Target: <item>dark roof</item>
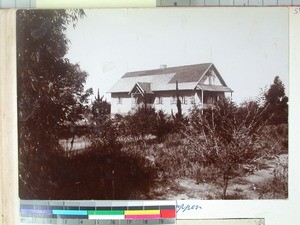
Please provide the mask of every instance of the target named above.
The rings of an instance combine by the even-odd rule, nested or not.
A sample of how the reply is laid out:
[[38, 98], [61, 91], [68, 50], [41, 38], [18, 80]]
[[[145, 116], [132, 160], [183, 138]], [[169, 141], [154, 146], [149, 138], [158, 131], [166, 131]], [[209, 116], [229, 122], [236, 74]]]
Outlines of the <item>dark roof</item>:
[[176, 83], [177, 80], [179, 82], [177, 83], [197, 82], [199, 81], [201, 77], [205, 72], [212, 64], [210, 63], [204, 63], [202, 64], [188, 65], [184, 66], [172, 67], [161, 69], [149, 70], [141, 71], [129, 72], [125, 74], [122, 78], [138, 77], [143, 76], [157, 75], [170, 74], [174, 73], [175, 74], [173, 78], [168, 82], [171, 83]]
[[139, 91], [142, 95], [147, 94], [154, 94], [151, 90], [151, 84], [146, 82], [136, 82], [133, 87], [129, 93], [129, 94], [134, 93], [134, 90], [138, 90], [138, 93]]
[[153, 93], [151, 90], [150, 83], [142, 82], [137, 82], [137, 85], [141, 86], [140, 87], [144, 92], [144, 93], [148, 94], [149, 93]]

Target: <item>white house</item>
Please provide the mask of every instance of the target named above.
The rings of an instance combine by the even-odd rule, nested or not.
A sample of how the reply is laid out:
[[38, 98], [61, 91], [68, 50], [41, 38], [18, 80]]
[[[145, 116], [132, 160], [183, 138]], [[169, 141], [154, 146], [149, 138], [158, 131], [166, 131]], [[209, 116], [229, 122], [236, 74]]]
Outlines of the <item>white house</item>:
[[204, 64], [189, 65], [174, 67], [167, 67], [163, 65], [158, 69], [142, 71], [129, 72], [122, 76], [108, 92], [111, 93], [111, 114], [125, 114], [141, 106], [152, 107], [159, 111], [161, 109], [169, 114], [178, 112], [176, 104], [177, 100], [176, 93], [176, 81], [178, 84], [178, 93], [180, 97], [182, 111], [185, 115], [195, 106], [204, 108], [212, 104], [221, 97], [224, 97], [226, 92], [231, 93], [233, 92], [227, 85], [216, 68], [212, 63], [202, 63]]

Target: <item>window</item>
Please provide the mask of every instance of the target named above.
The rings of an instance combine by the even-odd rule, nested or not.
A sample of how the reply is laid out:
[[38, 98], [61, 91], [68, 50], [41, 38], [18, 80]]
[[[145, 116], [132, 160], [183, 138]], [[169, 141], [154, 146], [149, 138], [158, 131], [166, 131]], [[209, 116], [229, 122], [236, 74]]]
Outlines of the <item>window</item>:
[[122, 104], [122, 98], [121, 97], [117, 97], [117, 104]]
[[209, 75], [208, 76], [208, 81], [209, 85], [215, 85], [216, 81], [216, 75], [214, 71], [212, 70], [211, 70]]
[[187, 97], [185, 96], [181, 96], [181, 98], [180, 96], [181, 104], [185, 104], [186, 106], [187, 102]]
[[[179, 96], [180, 103], [183, 104], [188, 104], [187, 97], [185, 96]], [[174, 95], [171, 99], [171, 104], [177, 104], [177, 97], [175, 96]]]
[[177, 101], [176, 96], [172, 96], [171, 99], [171, 104], [176, 104]]
[[212, 78], [213, 78], [211, 74], [208, 78], [209, 78], [209, 85], [210, 85], [214, 84], [212, 82]]
[[163, 98], [159, 96], [157, 98], [157, 104], [163, 104]]

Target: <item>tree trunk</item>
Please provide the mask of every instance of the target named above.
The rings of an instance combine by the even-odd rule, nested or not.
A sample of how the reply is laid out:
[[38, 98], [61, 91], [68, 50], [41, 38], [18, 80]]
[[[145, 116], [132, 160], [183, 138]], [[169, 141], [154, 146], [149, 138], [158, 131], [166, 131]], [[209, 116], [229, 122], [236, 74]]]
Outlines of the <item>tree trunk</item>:
[[176, 81], [176, 91], [177, 105], [177, 111], [178, 109], [177, 115], [177, 119], [179, 119], [179, 121], [182, 117], [182, 113], [181, 102], [179, 97], [178, 86], [178, 81]]
[[69, 150], [70, 152], [73, 148], [73, 146], [75, 138], [75, 133], [73, 133], [71, 143], [70, 150]]
[[223, 194], [222, 199], [225, 199], [226, 198], [226, 194], [228, 185], [229, 178], [228, 171], [225, 171], [224, 176], [223, 174], [224, 185], [223, 190]]

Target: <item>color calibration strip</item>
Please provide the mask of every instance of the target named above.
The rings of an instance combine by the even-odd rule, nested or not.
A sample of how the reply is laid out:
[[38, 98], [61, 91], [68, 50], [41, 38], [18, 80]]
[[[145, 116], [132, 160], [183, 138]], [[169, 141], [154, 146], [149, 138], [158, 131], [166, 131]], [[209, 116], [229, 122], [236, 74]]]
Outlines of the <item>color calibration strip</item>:
[[112, 202], [108, 201], [41, 201], [21, 200], [20, 210], [21, 220], [22, 224], [86, 224], [99, 224], [103, 225], [110, 224], [174, 224], [176, 216], [176, 201], [146, 201], [142, 202], [136, 201], [125, 202], [115, 201]]

